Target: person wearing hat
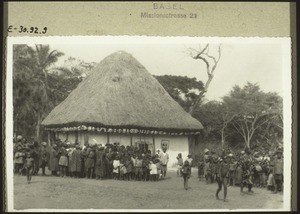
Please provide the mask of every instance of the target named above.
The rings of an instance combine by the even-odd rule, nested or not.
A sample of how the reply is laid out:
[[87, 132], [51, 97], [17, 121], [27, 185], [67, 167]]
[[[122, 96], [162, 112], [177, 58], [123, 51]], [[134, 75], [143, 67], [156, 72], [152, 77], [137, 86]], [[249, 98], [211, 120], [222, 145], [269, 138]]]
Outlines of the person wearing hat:
[[193, 160], [192, 155], [190, 154], [188, 154], [187, 159], [186, 159], [189, 163], [192, 168]]
[[229, 201], [226, 199], [227, 195], [227, 187], [228, 183], [229, 171], [230, 167], [228, 162], [228, 158], [226, 155], [223, 157], [223, 161], [222, 159], [219, 159], [218, 164], [217, 171], [217, 175], [216, 179], [218, 184], [218, 188], [216, 192], [216, 197], [218, 200], [220, 199], [218, 195], [221, 190], [223, 185], [224, 193], [224, 197], [223, 201], [225, 202]]
[[275, 188], [273, 193], [277, 193], [278, 191], [282, 191], [283, 175], [283, 163], [282, 152], [283, 154], [282, 148], [278, 148], [276, 152], [276, 156], [275, 156], [272, 164], [274, 172], [273, 171], [275, 183]]

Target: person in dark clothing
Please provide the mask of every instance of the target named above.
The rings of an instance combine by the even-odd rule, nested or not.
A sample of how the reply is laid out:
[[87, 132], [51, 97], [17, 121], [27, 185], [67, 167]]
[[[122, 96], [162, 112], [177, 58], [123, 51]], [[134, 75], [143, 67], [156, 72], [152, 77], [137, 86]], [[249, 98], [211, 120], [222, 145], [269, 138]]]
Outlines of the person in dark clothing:
[[186, 191], [189, 187], [188, 186], [188, 179], [190, 178], [191, 172], [191, 167], [188, 161], [186, 160], [183, 165], [181, 171], [182, 176], [184, 180], [184, 188]]
[[40, 153], [41, 163], [40, 167], [42, 168], [42, 175], [45, 176], [45, 167], [46, 167], [48, 163], [49, 155], [47, 147], [47, 143], [46, 142], [42, 142], [42, 145]]
[[219, 162], [217, 164], [217, 170], [216, 168], [217, 174], [216, 179], [218, 184], [218, 188], [216, 192], [216, 197], [218, 200], [220, 199], [218, 195], [221, 190], [222, 190], [222, 185], [224, 189], [224, 202], [225, 202], [229, 201], [226, 199], [227, 193], [227, 189], [229, 173], [230, 166], [228, 162], [228, 157], [224, 155], [223, 160], [219, 158]]

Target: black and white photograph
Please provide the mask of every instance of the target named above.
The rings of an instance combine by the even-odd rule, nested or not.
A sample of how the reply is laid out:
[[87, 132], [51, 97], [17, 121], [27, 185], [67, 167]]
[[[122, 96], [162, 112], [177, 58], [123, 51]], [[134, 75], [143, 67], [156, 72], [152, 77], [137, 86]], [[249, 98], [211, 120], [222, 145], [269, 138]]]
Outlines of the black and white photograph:
[[291, 105], [291, 38], [225, 37], [166, 37], [132, 36], [54, 36], [50, 37], [7, 37], [6, 104], [6, 168], [8, 209], [15, 212], [42, 211], [128, 212], [147, 211], [246, 211], [282, 211], [291, 209]]

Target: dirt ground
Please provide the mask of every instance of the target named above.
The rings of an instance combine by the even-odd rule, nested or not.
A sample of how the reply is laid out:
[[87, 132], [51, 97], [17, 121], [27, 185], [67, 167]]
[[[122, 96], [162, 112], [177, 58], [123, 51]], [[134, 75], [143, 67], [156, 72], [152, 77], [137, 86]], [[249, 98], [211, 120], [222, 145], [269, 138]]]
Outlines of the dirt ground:
[[[207, 184], [203, 181], [199, 181], [196, 175], [196, 171], [193, 172], [189, 182], [190, 189], [186, 191], [183, 187], [183, 178], [177, 177], [175, 171], [168, 171], [166, 179], [156, 182], [130, 181], [106, 180], [85, 179], [85, 178], [78, 179], [47, 176], [33, 176], [31, 184], [27, 184], [25, 176], [14, 176], [14, 208], [19, 210], [22, 209], [108, 209], [237, 209], [280, 209], [283, 205], [283, 197], [282, 193], [276, 194], [272, 194], [265, 189], [254, 188], [254, 193], [241, 195], [238, 187], [228, 187], [228, 202], [224, 202], [215, 198], [215, 192], [217, 188], [217, 184]], [[223, 198], [223, 191], [220, 191], [220, 197]]]

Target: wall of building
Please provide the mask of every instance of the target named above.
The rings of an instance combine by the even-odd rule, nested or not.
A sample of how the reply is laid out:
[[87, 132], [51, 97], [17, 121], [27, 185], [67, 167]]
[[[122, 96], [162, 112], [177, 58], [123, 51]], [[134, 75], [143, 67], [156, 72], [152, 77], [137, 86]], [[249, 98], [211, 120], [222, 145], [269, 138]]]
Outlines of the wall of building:
[[177, 161], [176, 156], [177, 158], [178, 153], [182, 153], [183, 160], [186, 160], [189, 153], [188, 138], [187, 136], [155, 136], [155, 145], [156, 149], [158, 149], [162, 150], [161, 145], [162, 142], [168, 142], [168, 148], [167, 152], [169, 155], [169, 160], [168, 167], [173, 167], [176, 165]]
[[118, 134], [110, 133], [109, 136], [109, 140], [111, 144], [116, 143], [114, 142], [121, 144], [119, 145], [130, 146], [131, 144], [131, 139], [130, 135], [122, 134]]

